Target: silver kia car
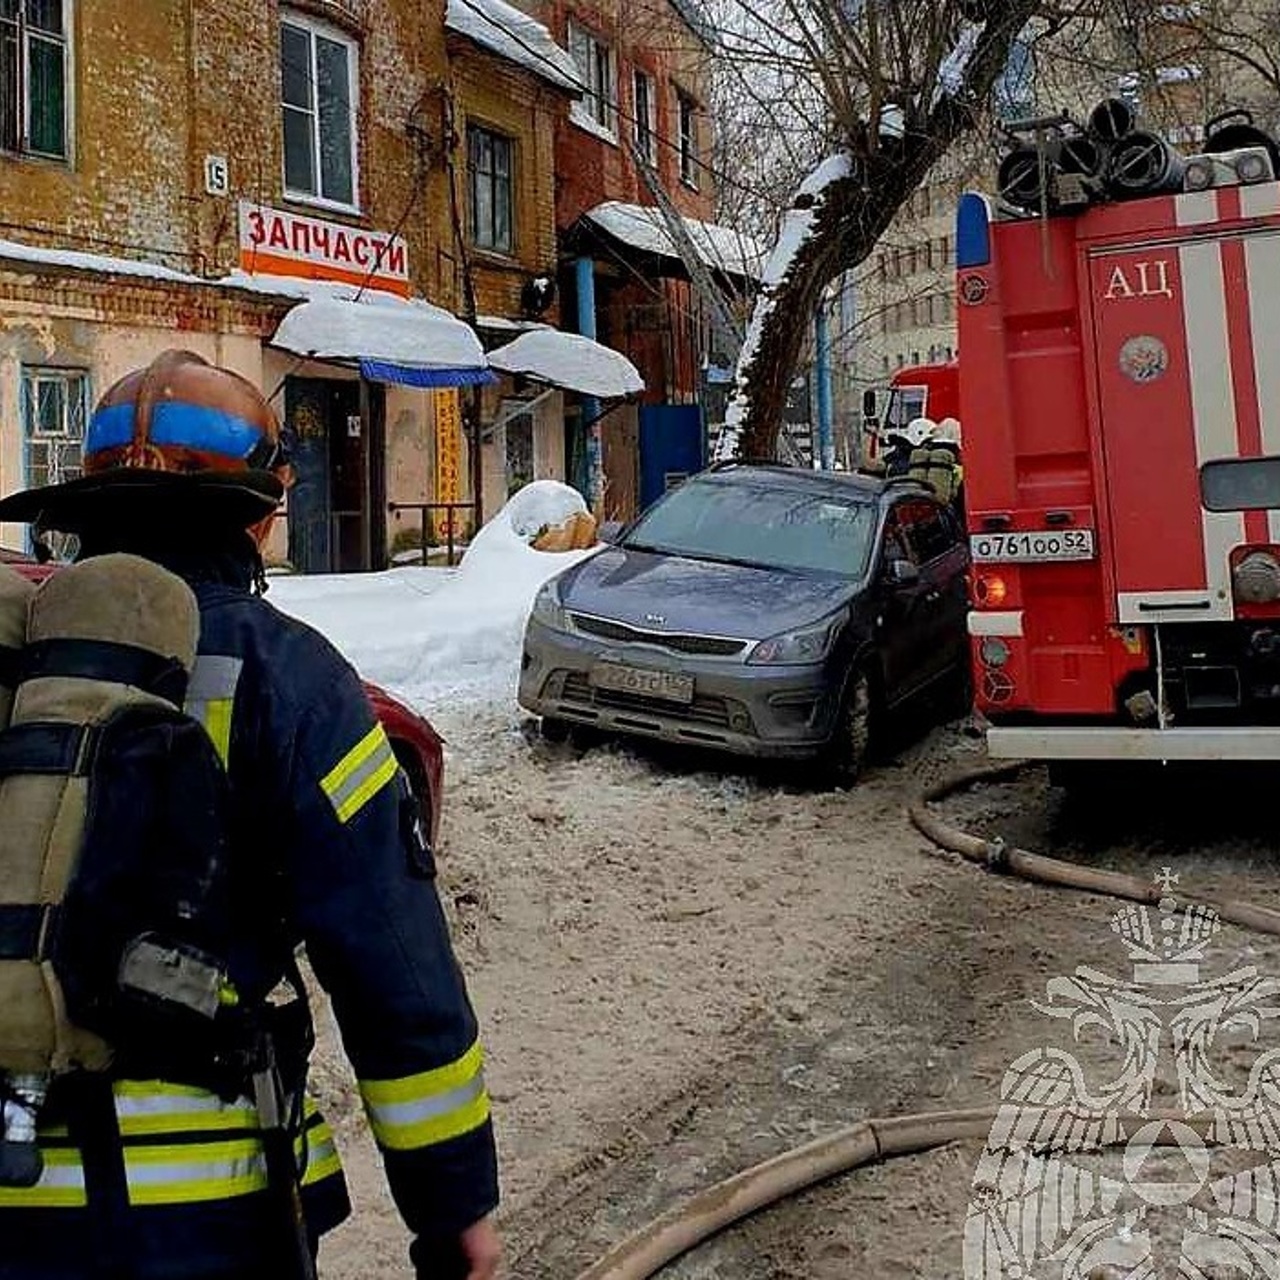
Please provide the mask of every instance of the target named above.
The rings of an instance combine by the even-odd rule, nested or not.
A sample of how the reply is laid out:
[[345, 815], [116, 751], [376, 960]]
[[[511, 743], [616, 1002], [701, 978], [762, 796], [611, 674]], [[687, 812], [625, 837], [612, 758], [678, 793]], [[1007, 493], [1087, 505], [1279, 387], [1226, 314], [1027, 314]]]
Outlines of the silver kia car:
[[851, 781], [863, 767], [878, 718], [929, 690], [967, 691], [967, 547], [953, 510], [916, 482], [770, 466], [733, 464], [713, 467], [665, 494], [606, 548], [558, 575], [543, 587], [533, 604], [524, 639], [518, 702], [540, 717], [547, 737], [561, 738], [575, 725], [764, 758], [816, 759], [838, 781]]

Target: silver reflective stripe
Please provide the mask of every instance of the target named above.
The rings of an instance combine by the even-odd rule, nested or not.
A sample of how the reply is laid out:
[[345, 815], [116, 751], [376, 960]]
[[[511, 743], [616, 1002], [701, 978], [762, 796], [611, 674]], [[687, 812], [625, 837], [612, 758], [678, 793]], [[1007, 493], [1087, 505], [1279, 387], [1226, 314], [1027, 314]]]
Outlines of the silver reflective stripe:
[[417, 1100], [395, 1103], [380, 1103], [370, 1107], [380, 1125], [395, 1126], [407, 1126], [454, 1112], [473, 1102], [485, 1092], [484, 1075], [477, 1075], [474, 1079], [458, 1088]]
[[188, 703], [234, 698], [244, 663], [241, 659], [227, 656], [207, 655], [198, 655], [188, 684], [187, 699]]

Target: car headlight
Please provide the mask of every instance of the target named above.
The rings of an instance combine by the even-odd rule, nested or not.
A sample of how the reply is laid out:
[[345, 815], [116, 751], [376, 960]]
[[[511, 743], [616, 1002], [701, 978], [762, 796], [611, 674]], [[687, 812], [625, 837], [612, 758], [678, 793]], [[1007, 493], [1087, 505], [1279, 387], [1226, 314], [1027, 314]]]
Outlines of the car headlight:
[[827, 658], [846, 619], [846, 615], [842, 614], [834, 618], [829, 618], [816, 625], [784, 633], [759, 642], [751, 652], [747, 660], [750, 664], [791, 665], [815, 664]]
[[545, 583], [540, 589], [534, 599], [530, 616], [547, 627], [558, 630], [569, 630], [567, 615], [562, 603], [557, 582], [555, 577]]

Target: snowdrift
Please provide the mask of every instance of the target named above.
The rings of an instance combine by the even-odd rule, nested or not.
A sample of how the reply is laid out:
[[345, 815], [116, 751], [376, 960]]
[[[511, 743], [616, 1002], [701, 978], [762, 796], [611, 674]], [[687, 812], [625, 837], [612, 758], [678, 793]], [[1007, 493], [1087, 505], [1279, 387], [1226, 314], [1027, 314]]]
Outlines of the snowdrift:
[[569, 486], [545, 479], [525, 486], [476, 534], [457, 569], [403, 568], [380, 574], [272, 579], [271, 603], [321, 629], [365, 677], [429, 711], [461, 692], [471, 700], [501, 700], [514, 696], [524, 627], [534, 596], [546, 580], [597, 550], [595, 524], [580, 494]]

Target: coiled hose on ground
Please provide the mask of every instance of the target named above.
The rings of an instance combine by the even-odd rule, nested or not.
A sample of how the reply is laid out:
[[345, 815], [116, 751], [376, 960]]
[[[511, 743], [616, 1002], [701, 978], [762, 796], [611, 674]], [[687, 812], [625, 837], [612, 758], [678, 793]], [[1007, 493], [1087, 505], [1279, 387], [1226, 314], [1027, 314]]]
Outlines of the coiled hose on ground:
[[[649, 1280], [674, 1260], [727, 1227], [760, 1210], [839, 1175], [892, 1157], [923, 1153], [957, 1141], [986, 1138], [996, 1115], [996, 1108], [939, 1112], [863, 1121], [779, 1155], [702, 1190], [620, 1242], [578, 1276], [576, 1280]], [[1038, 883], [1147, 903], [1156, 903], [1163, 894], [1155, 884], [1124, 874], [1080, 866], [970, 834], [940, 818], [929, 806], [976, 783], [1007, 781], [1027, 766], [1021, 762], [969, 770], [926, 791], [908, 811], [913, 824], [935, 844], [993, 872], [1009, 874]], [[1280, 935], [1280, 912], [1241, 901], [1179, 894], [1180, 904], [1210, 906], [1225, 920], [1259, 932]], [[1134, 1120], [1178, 1120], [1208, 1137], [1207, 1123], [1172, 1112], [1154, 1112]]]

